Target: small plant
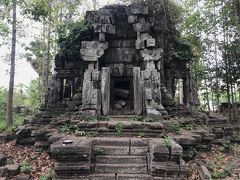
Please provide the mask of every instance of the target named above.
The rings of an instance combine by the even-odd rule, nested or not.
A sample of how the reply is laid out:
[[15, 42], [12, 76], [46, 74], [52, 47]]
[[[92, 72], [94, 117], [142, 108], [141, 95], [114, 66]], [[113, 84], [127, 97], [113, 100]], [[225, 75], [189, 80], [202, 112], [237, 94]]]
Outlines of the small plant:
[[54, 171], [50, 171], [45, 175], [40, 176], [39, 180], [56, 180], [56, 179]]
[[217, 179], [221, 178], [222, 179], [227, 177], [228, 176], [228, 172], [224, 171], [226, 170], [220, 170], [222, 171], [215, 172], [211, 174], [212, 176], [212, 178]]
[[168, 136], [165, 136], [163, 140], [164, 143], [166, 147], [170, 149], [172, 147], [171, 140]]
[[31, 164], [27, 161], [23, 161], [21, 164], [21, 172], [29, 174], [31, 173], [31, 168], [32, 170]]
[[71, 129], [69, 125], [67, 124], [66, 124], [60, 128], [60, 131], [63, 133], [70, 133]]
[[74, 134], [77, 136], [81, 137], [86, 136], [86, 135], [85, 131], [76, 130]]
[[179, 123], [177, 122], [175, 122], [171, 124], [171, 127], [172, 131], [173, 131], [178, 134], [180, 133], [181, 129], [181, 127]]
[[153, 119], [148, 117], [147, 117], [143, 119], [143, 122], [153, 122]]
[[7, 129], [7, 125], [5, 121], [0, 121], [0, 132], [2, 132], [6, 130]]
[[144, 133], [140, 132], [138, 135], [138, 137], [142, 138], [146, 135]]
[[102, 155], [104, 152], [104, 150], [99, 147], [98, 147], [94, 149], [94, 154], [97, 155]]
[[138, 116], [132, 116], [134, 117], [130, 118], [130, 121], [134, 121], [143, 122], [153, 122], [153, 119], [148, 117]]
[[222, 153], [217, 153], [216, 155], [216, 159], [219, 161], [223, 161], [224, 157]]
[[99, 122], [100, 121], [110, 121], [112, 119], [108, 116], [102, 116], [104, 115], [98, 117]]
[[119, 138], [122, 134], [123, 132], [123, 124], [119, 122], [115, 125], [116, 134]]
[[185, 129], [189, 131], [192, 130], [193, 126], [192, 128], [192, 125], [187, 125], [183, 127]]
[[224, 138], [221, 140], [221, 144], [224, 148], [224, 151], [227, 152], [229, 152], [231, 144], [230, 140], [226, 138]]
[[92, 132], [88, 133], [88, 135], [86, 136], [91, 137], [97, 137], [99, 134], [97, 131], [96, 132]]
[[97, 120], [95, 116], [89, 115], [87, 115], [83, 117], [83, 120], [89, 122], [96, 121]]

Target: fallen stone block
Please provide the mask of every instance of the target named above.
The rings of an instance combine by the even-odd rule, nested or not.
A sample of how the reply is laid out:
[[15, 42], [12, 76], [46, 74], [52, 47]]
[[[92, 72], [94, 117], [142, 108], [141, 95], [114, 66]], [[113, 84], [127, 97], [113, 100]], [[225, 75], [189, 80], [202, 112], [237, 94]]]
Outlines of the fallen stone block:
[[0, 167], [0, 177], [6, 177], [7, 175], [7, 171], [6, 167]]
[[117, 89], [116, 87], [115, 91], [115, 95], [120, 97], [127, 98], [129, 97], [130, 93], [130, 91], [129, 90], [121, 89]]
[[30, 180], [30, 175], [28, 174], [21, 174], [16, 176], [16, 180]]
[[5, 166], [7, 163], [7, 155], [3, 154], [0, 154], [0, 167], [3, 166]]
[[8, 176], [12, 177], [18, 175], [20, 172], [20, 165], [16, 164], [12, 164], [14, 165], [7, 165], [5, 166], [7, 170], [8, 174]]
[[200, 175], [200, 179], [203, 180], [211, 180], [212, 178], [210, 173], [206, 167], [206, 166], [202, 164], [198, 164], [200, 165], [197, 167], [199, 167], [198, 171]]

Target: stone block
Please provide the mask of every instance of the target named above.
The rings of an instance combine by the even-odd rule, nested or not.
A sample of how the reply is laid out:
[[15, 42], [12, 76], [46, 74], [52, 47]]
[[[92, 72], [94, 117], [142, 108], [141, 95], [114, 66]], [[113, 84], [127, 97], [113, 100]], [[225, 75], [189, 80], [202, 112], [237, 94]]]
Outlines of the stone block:
[[212, 178], [210, 173], [206, 167], [205, 165], [201, 164], [197, 167], [199, 167], [198, 172], [199, 170], [200, 178], [202, 180], [211, 180]]
[[6, 167], [0, 167], [0, 177], [6, 177], [7, 175], [7, 171]]
[[110, 112], [110, 68], [105, 67], [107, 68], [102, 68], [101, 77], [102, 75], [101, 80], [101, 90], [102, 102], [101, 100], [102, 104], [102, 110], [104, 115], [108, 115]]
[[133, 28], [135, 32], [149, 32], [150, 30], [150, 23], [137, 23], [133, 25]]
[[127, 98], [129, 97], [130, 93], [130, 91], [125, 89], [121, 89], [115, 88], [115, 95], [120, 97]]
[[171, 155], [170, 159], [173, 161], [179, 161], [180, 157], [181, 157], [183, 152], [183, 148], [178, 144], [174, 141], [172, 139], [171, 141]]
[[129, 15], [128, 18], [128, 23], [133, 24], [138, 22], [138, 16], [136, 15]]
[[139, 67], [134, 67], [133, 70], [133, 78], [134, 94], [134, 110], [135, 114], [140, 114], [138, 115], [142, 114], [143, 108], [143, 84], [141, 78], [141, 71]]
[[129, 14], [138, 15], [148, 15], [149, 11], [148, 12], [148, 7], [143, 5], [134, 5], [130, 7], [130, 9]]
[[155, 38], [150, 38], [146, 40], [147, 44], [146, 42], [147, 47], [155, 47], [156, 46], [156, 42]]
[[80, 53], [84, 61], [97, 61], [99, 57], [100, 58], [104, 53], [104, 52], [108, 47], [108, 42], [91, 41], [82, 41], [81, 46]]
[[154, 120], [154, 121], [158, 121], [162, 120], [162, 114], [158, 111], [155, 109], [147, 109], [146, 111], [147, 117], [148, 117]]
[[16, 180], [30, 180], [30, 175], [28, 174], [21, 174], [17, 176], [16, 175]]
[[103, 14], [100, 15], [95, 18], [96, 22], [100, 23], [101, 24], [115, 24], [115, 20], [113, 16], [109, 15], [101, 15]]
[[148, 100], [152, 100], [153, 97], [152, 90], [153, 89], [147, 88], [145, 90], [145, 99]]
[[152, 157], [151, 161], [154, 162], [168, 161], [169, 160], [170, 152], [168, 148], [164, 143], [162, 139], [153, 139], [149, 141], [150, 153], [151, 159]]
[[148, 49], [140, 50], [140, 55], [143, 59], [145, 61], [156, 61], [160, 60], [160, 59], [162, 56], [162, 51], [163, 53], [162, 49], [158, 48], [154, 48], [152, 49]]
[[121, 76], [125, 75], [125, 72], [126, 68], [124, 64], [123, 63], [120, 63], [116, 64], [111, 64], [109, 65], [111, 73], [111, 75], [116, 76]]
[[7, 155], [3, 154], [0, 154], [0, 167], [3, 166], [5, 166], [7, 163]]
[[94, 32], [97, 33], [101, 33], [102, 31], [102, 24], [98, 23], [94, 23], [96, 24], [93, 24]]
[[154, 81], [158, 81], [156, 82], [160, 84], [160, 72], [156, 71], [158, 70], [154, 70], [153, 69], [151, 79]]
[[91, 80], [94, 81], [100, 81], [101, 80], [101, 76], [100, 71], [93, 71], [91, 75], [92, 75], [92, 76]]
[[135, 45], [137, 50], [142, 49], [146, 48], [145, 47], [145, 44], [143, 40], [136, 40], [136, 41]]
[[135, 47], [129, 48], [125, 47], [123, 48], [113, 48], [109, 49], [107, 55], [106, 53], [105, 62], [108, 63], [127, 63], [125, 62], [129, 63], [134, 62], [134, 61], [136, 58], [137, 51], [136, 51]]
[[104, 33], [99, 33], [99, 41], [102, 42], [106, 41], [106, 38]]
[[143, 80], [147, 80], [151, 79], [151, 71], [146, 69], [147, 70], [142, 71], [141, 74]]
[[7, 170], [8, 174], [9, 177], [10, 175], [10, 177], [18, 175], [20, 172], [20, 165], [16, 164], [12, 165], [7, 165], [5, 166]]
[[108, 24], [102, 24], [102, 32], [110, 34], [115, 34], [116, 33], [115, 26], [116, 25]]

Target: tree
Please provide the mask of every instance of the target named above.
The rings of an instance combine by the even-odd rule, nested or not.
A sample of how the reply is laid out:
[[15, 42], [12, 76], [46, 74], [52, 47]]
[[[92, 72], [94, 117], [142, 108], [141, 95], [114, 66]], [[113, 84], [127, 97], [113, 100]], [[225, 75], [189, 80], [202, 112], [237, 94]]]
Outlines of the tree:
[[16, 10], [17, 4], [16, 0], [12, 0], [13, 9], [12, 10], [12, 38], [11, 45], [12, 43], [11, 52], [11, 58], [10, 73], [9, 88], [8, 92], [7, 109], [7, 118], [6, 116], [7, 122], [7, 126], [10, 127], [13, 125], [13, 94], [14, 86], [15, 70], [15, 66], [16, 48], [16, 34], [17, 28], [16, 30], [17, 19]]

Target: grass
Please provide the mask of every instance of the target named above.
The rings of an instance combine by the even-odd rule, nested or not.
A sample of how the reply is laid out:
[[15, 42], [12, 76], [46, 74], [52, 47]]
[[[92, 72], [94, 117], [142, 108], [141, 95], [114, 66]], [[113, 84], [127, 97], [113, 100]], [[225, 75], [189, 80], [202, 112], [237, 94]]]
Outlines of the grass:
[[23, 161], [21, 164], [21, 172], [25, 173], [30, 174], [32, 169], [31, 164], [27, 161]]
[[43, 180], [56, 180], [55, 174], [54, 171], [50, 171], [45, 175], [40, 176], [40, 178], [38, 179]]
[[20, 126], [24, 124], [24, 118], [25, 117], [21, 116], [14, 114], [13, 119], [13, 126], [10, 128], [7, 127], [7, 123], [6, 123], [5, 119], [1, 118], [0, 121], [0, 133], [7, 131], [8, 132], [13, 131], [18, 127], [16, 126]]

